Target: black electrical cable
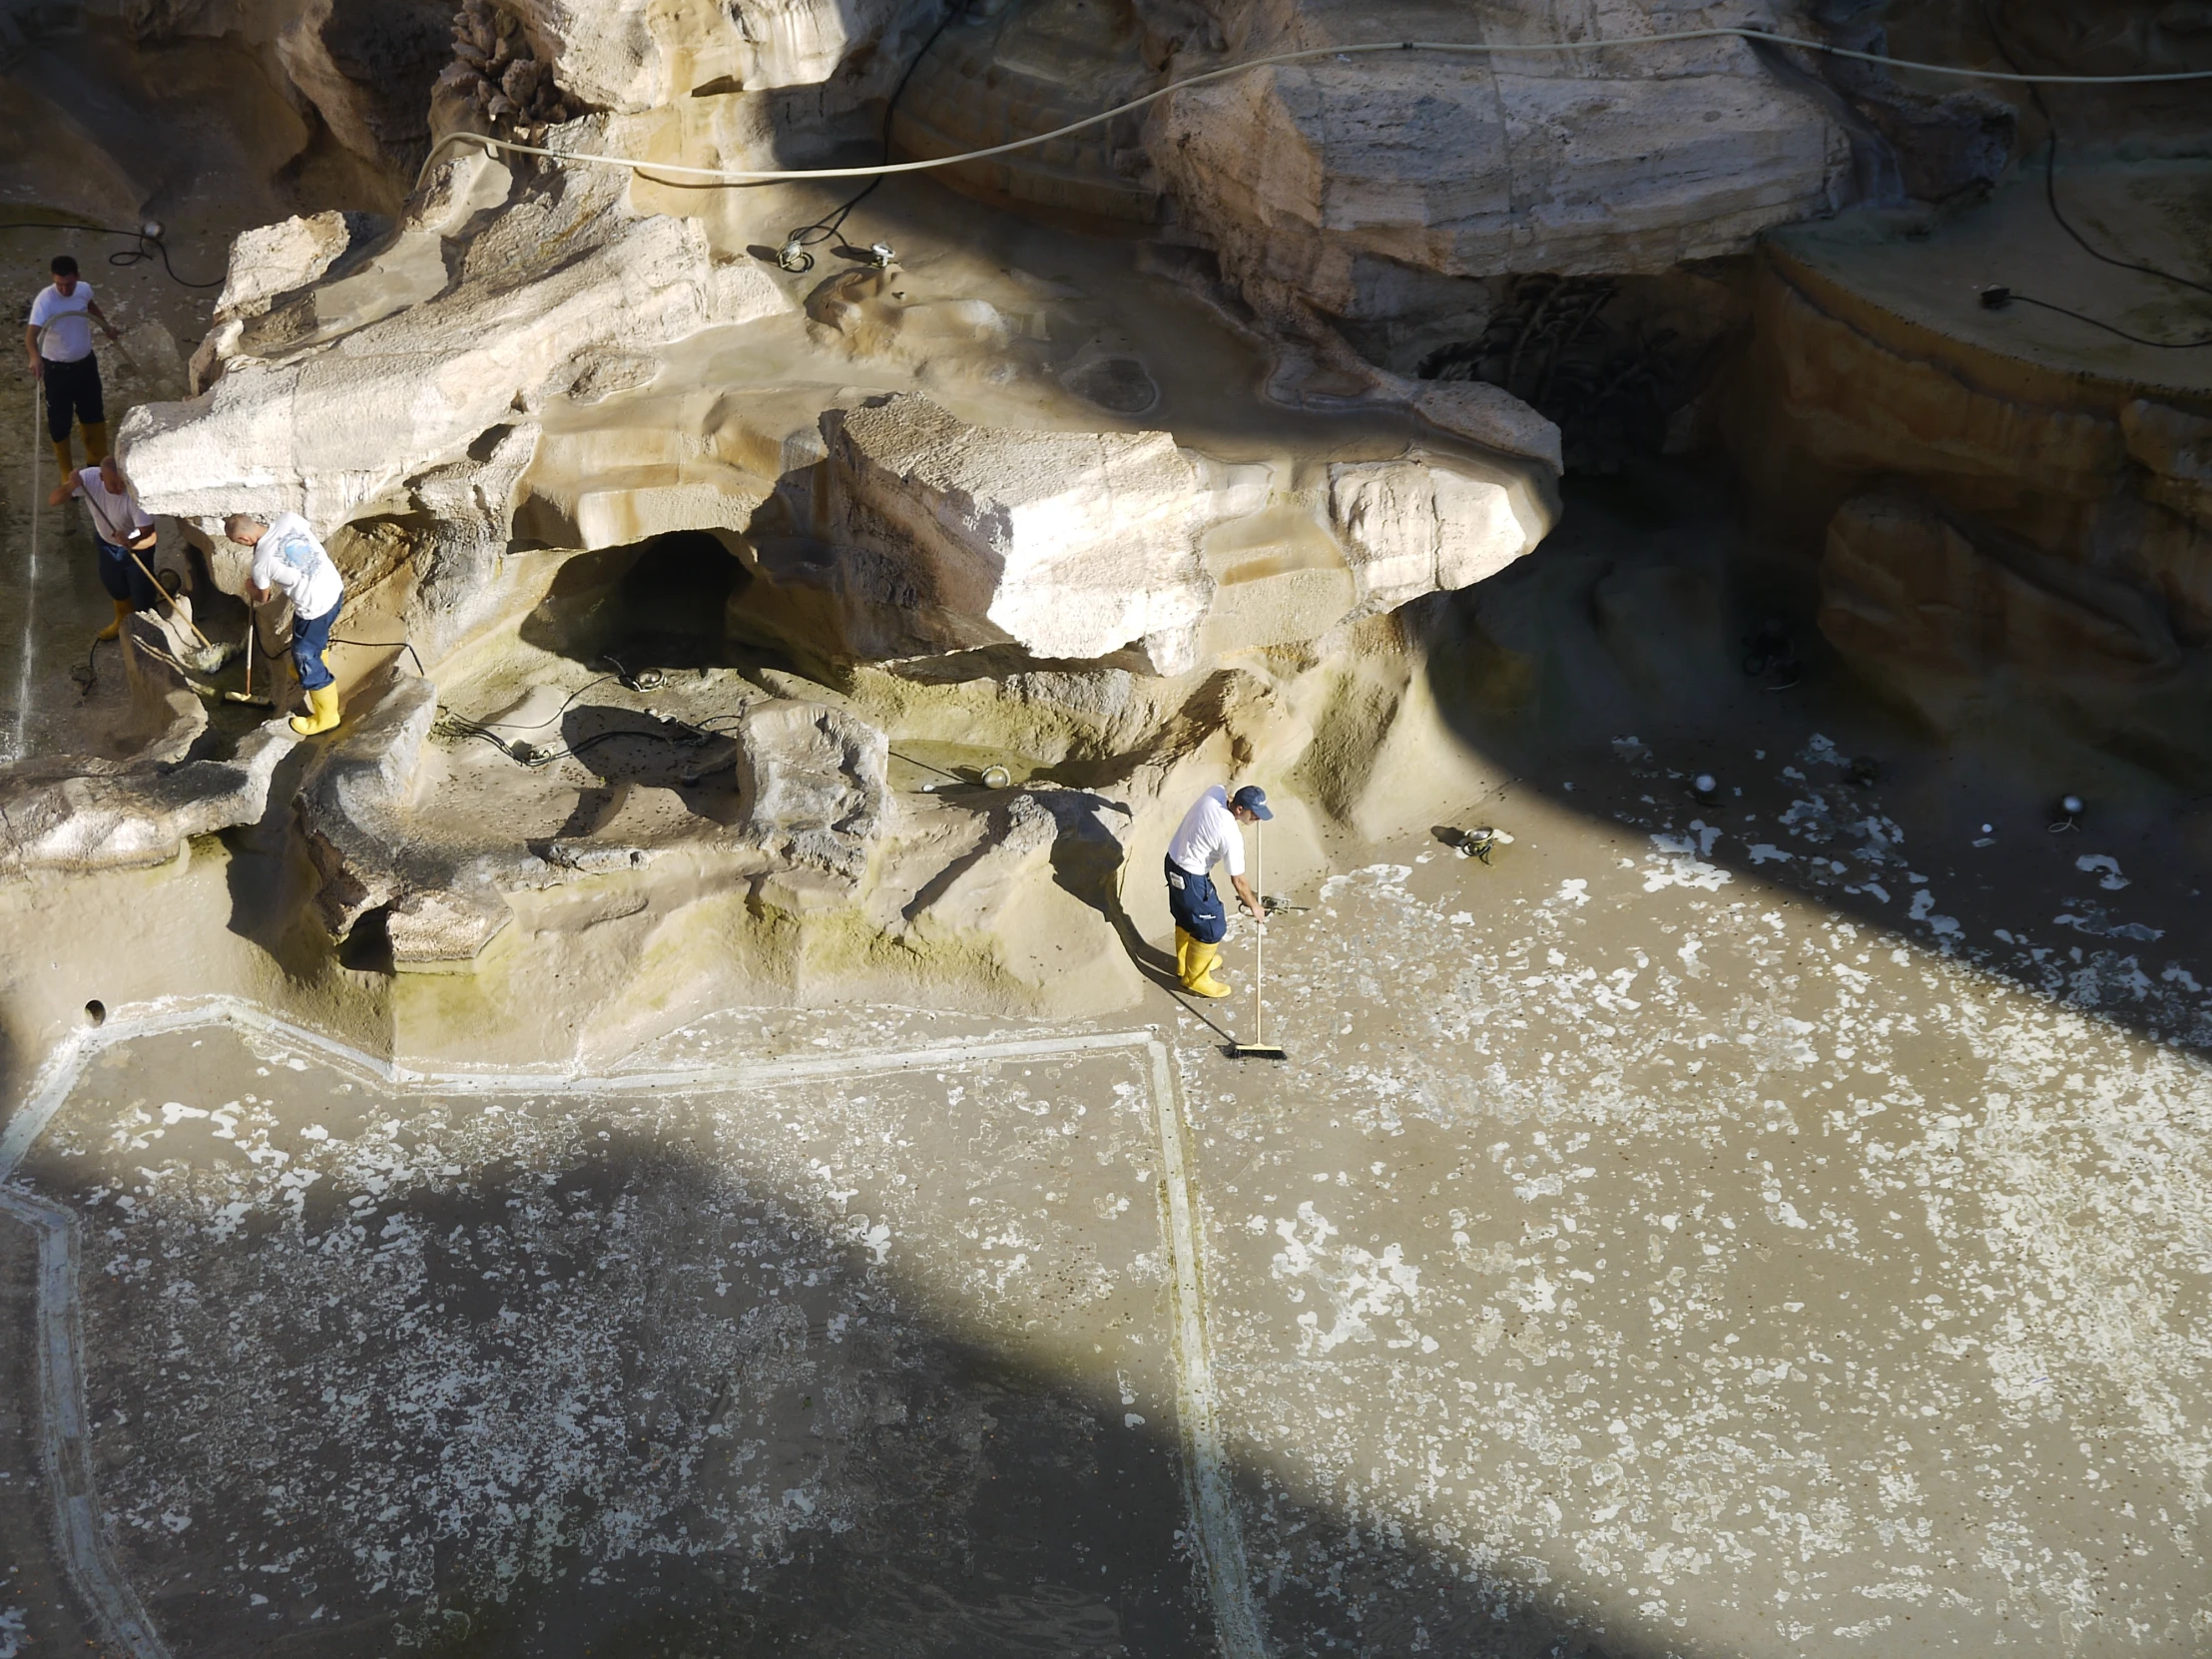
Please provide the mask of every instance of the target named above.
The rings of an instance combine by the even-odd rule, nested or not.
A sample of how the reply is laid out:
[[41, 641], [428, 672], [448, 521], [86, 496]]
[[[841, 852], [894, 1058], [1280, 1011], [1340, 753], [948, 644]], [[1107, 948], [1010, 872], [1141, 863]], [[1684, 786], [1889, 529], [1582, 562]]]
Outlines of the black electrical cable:
[[36, 229], [58, 230], [133, 238], [140, 246], [109, 254], [108, 261], [112, 267], [127, 268], [159, 257], [169, 277], [181, 286], [198, 289], [222, 287], [228, 276], [209, 281], [195, 281], [182, 277], [174, 269], [165, 240], [161, 237], [148, 235], [145, 231], [71, 223], [9, 220], [0, 223], [0, 231]]
[[2162, 349], [2197, 349], [2212, 347], [2212, 334], [2198, 340], [2176, 341], [2156, 340], [2135, 334], [2082, 312], [2006, 288], [1983, 289], [1983, 304], [1987, 309], [2002, 309], [2006, 304], [2021, 303], [2061, 314], [2143, 346]]
[[[404, 652], [413, 662], [419, 678], [428, 678], [413, 645], [405, 640], [391, 642], [369, 641], [333, 636], [328, 640], [328, 644], [377, 649], [394, 649]], [[249, 644], [263, 661], [274, 662], [288, 657], [291, 649], [289, 644], [275, 648], [261, 647], [259, 640], [259, 629], [250, 629]]]
[[[879, 175], [825, 218], [790, 231], [778, 259], [783, 269], [799, 274], [812, 270], [816, 261], [807, 250], [820, 245], [838, 235], [847, 216], [883, 182]], [[889, 163], [892, 152], [892, 125], [897, 105], [916, 70], [948, 26], [963, 12], [964, 0], [951, 0], [946, 12], [908, 64], [885, 103], [880, 140], [882, 162]]]
[[[614, 673], [600, 675], [572, 692], [557, 709], [554, 715], [536, 723], [525, 724], [519, 723], [465, 722], [483, 732], [506, 731], [532, 732], [541, 730], [559, 720], [576, 700], [596, 686], [618, 678]], [[453, 719], [465, 721], [465, 717], [454, 716]]]
[[[2048, 139], [2044, 155], [2044, 194], [2049, 213], [2063, 232], [2088, 255], [2102, 263], [2212, 295], [2212, 284], [2162, 269], [2112, 256], [2096, 248], [2065, 216], [2055, 191], [2055, 161], [2060, 135], [2054, 117], [2037, 83], [2027, 82], [2029, 97], [2046, 124]], [[2001, 0], [1983, 0], [1984, 18], [1999, 55], [2017, 73], [2025, 74], [2024, 67], [2008, 45], [2000, 20]], [[2170, 342], [2143, 340], [2113, 327], [2109, 330], [2148, 345], [2182, 344], [2190, 349], [2212, 341]]]

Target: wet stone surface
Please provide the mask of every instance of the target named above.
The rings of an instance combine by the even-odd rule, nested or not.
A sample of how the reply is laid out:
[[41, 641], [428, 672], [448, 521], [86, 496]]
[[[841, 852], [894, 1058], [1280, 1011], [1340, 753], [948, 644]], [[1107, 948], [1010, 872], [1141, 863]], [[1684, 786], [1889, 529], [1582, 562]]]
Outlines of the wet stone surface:
[[33, 1159], [39, 1182], [83, 1216], [83, 1319], [104, 1498], [118, 1554], [175, 1652], [380, 1651], [1185, 1654], [1211, 1648], [1185, 1547], [1157, 1186], [1159, 1158], [1141, 1051], [706, 1094], [412, 1096], [223, 1030], [134, 1042], [92, 1068]]
[[[1269, 929], [1270, 1037], [1287, 1063], [1230, 1060], [1221, 1044], [1255, 1035], [1247, 996], [1190, 1010], [1160, 992], [1206, 1256], [1204, 1319], [1264, 1652], [1538, 1659], [2036, 1653], [2199, 1655], [2212, 1641], [2202, 1530], [2211, 1475], [2212, 1016], [2185, 897], [2128, 843], [2035, 833], [2046, 880], [1931, 853], [1905, 805], [1854, 786], [1815, 742], [1762, 760], [1776, 788], [1701, 806], [1636, 750], [1602, 810], [1566, 812], [1510, 789], [1478, 812], [1511, 830], [1488, 864], [1422, 838], [1302, 892]], [[88, 1069], [25, 1170], [80, 1217], [90, 1406], [115, 1552], [177, 1653], [521, 1653], [1179, 1654], [1217, 1651], [1181, 1468], [1159, 1198], [1164, 1171], [1141, 1048], [882, 1072], [883, 1054], [1009, 1036], [995, 1021], [869, 1010], [724, 1011], [656, 1041], [639, 1066], [759, 1065], [744, 1087], [403, 1091], [218, 1028], [128, 1041]], [[1240, 926], [1225, 971], [1248, 993], [1253, 939]]]
[[1271, 929], [1267, 974], [1288, 1066], [1233, 1061], [1193, 1022], [1178, 1053], [1210, 1225], [1214, 1360], [1248, 1496], [1246, 1545], [1283, 1653], [1607, 1654], [2201, 1653], [2212, 1638], [2202, 1533], [2211, 1460], [2212, 1081], [2198, 1057], [2104, 1018], [2202, 1031], [2205, 1001], [2190, 974], [2141, 958], [2023, 946], [2016, 965], [2036, 991], [1988, 974], [1943, 930], [1935, 953], [1699, 858], [1696, 834], [1623, 830], [1503, 848], [1493, 867], [1431, 847], [1337, 878]]

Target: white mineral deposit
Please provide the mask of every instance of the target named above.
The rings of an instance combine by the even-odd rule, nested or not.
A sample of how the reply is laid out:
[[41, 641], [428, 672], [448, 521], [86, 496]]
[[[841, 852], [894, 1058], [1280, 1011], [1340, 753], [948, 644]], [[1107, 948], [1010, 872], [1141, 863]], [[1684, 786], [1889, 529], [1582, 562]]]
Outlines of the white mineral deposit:
[[2212, 1654], [2212, 7], [2189, 0], [0, 0], [0, 266], [21, 329], [0, 467], [0, 1655], [229, 1656], [1717, 1659]]

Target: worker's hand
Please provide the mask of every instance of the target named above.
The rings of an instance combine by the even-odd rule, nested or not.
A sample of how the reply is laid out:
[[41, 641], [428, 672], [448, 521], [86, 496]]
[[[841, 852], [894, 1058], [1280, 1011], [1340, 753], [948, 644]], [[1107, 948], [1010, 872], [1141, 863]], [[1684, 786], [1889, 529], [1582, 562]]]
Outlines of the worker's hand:
[[112, 343], [118, 343], [120, 340], [120, 334], [111, 326], [105, 329], [107, 339]]
[[29, 354], [29, 360], [30, 374], [35, 381], [43, 381], [43, 357], [34, 352]]
[[1263, 907], [1248, 901], [1243, 904], [1247, 914], [1257, 923], [1265, 925], [1266, 919]]

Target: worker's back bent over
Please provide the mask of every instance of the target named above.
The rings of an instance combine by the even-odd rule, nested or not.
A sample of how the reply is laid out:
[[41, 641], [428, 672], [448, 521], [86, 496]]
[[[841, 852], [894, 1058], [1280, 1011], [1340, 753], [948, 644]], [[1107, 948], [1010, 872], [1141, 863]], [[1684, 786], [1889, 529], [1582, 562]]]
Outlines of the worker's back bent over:
[[325, 661], [331, 632], [343, 603], [342, 576], [302, 517], [282, 512], [267, 523], [244, 514], [233, 514], [224, 525], [229, 540], [255, 550], [248, 588], [249, 598], [256, 604], [267, 603], [277, 590], [289, 597], [293, 611], [291, 655], [294, 673], [308, 700], [309, 714], [291, 719], [291, 728], [303, 738], [327, 731], [340, 724], [339, 703], [335, 680]]
[[1262, 906], [1244, 874], [1244, 849], [1240, 825], [1273, 818], [1262, 789], [1246, 785], [1231, 798], [1223, 787], [1210, 788], [1189, 811], [1169, 844], [1164, 868], [1170, 909], [1176, 923], [1178, 976], [1183, 987], [1199, 996], [1228, 996], [1230, 988], [1212, 975], [1227, 928], [1226, 910], [1209, 872], [1216, 862], [1225, 862], [1239, 900], [1255, 921], [1264, 920]]

